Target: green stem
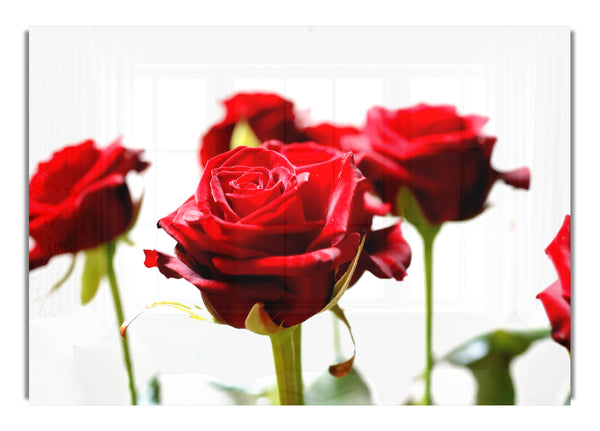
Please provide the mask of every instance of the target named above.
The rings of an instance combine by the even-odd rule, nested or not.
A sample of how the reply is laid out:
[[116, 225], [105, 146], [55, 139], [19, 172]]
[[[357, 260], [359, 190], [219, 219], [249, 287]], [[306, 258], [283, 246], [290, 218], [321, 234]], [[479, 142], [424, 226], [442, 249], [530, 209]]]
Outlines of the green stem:
[[426, 300], [426, 358], [425, 381], [425, 389], [424, 402], [427, 406], [432, 404], [431, 395], [431, 371], [433, 366], [432, 347], [432, 323], [433, 311], [432, 307], [433, 289], [432, 277], [433, 273], [433, 246], [434, 240], [442, 225], [421, 225], [416, 228], [423, 239], [424, 253], [425, 282]]
[[[111, 242], [106, 245], [107, 257], [107, 272], [117, 318], [118, 324], [124, 323], [124, 314], [122, 308], [119, 292], [113, 264], [113, 260], [116, 249], [116, 242]], [[126, 337], [121, 337], [119, 333], [119, 337], [121, 340], [124, 359], [129, 381], [129, 389], [131, 397], [131, 405], [137, 405], [137, 398], [133, 374], [132, 363], [130, 356], [128, 344]]]
[[304, 403], [301, 364], [301, 326], [300, 324], [270, 336], [276, 373], [278, 390], [280, 405], [303, 405]]

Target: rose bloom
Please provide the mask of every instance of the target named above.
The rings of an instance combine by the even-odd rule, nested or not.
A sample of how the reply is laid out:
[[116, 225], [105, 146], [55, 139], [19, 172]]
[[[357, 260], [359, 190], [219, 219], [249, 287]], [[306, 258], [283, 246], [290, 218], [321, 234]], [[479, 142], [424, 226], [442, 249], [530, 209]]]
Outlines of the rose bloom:
[[[147, 267], [156, 267], [168, 278], [183, 278], [195, 285], [201, 292], [205, 305], [217, 320], [238, 328], [244, 328], [247, 315], [255, 304], [260, 303], [271, 319], [279, 325], [289, 327], [300, 323], [322, 310], [331, 298], [333, 286], [342, 276], [357, 253], [361, 237], [369, 231], [374, 210], [364, 203], [370, 185], [354, 164], [351, 153], [313, 154], [303, 153], [303, 163], [292, 157], [297, 164], [292, 163], [284, 154], [265, 148], [239, 147], [210, 159], [203, 172], [196, 192], [179, 208], [159, 221], [158, 225], [177, 241], [174, 257], [151, 249], [145, 250]], [[391, 247], [392, 255], [402, 248], [404, 254], [397, 264], [382, 263], [383, 270], [398, 277], [404, 276], [404, 269], [399, 269], [403, 262], [408, 265], [410, 250], [398, 230], [391, 229], [389, 235], [398, 243]], [[384, 261], [383, 247], [375, 258]], [[270, 143], [272, 148], [281, 147], [282, 143]]]
[[432, 224], [469, 219], [483, 212], [489, 191], [497, 179], [518, 188], [529, 189], [530, 175], [528, 167], [502, 173], [492, 168], [490, 164], [491, 155], [496, 138], [482, 134], [482, 129], [488, 119], [477, 115], [460, 116], [453, 106], [432, 106], [421, 104], [411, 108], [395, 110], [388, 110], [382, 107], [373, 107], [368, 111], [366, 123], [360, 136], [346, 136], [341, 138], [342, 149], [353, 151], [358, 166], [365, 176], [371, 181], [382, 200], [392, 205], [392, 212], [398, 215], [400, 211], [396, 201], [399, 190], [406, 186], [417, 201], [428, 222]]
[[222, 102], [225, 109], [225, 117], [218, 123], [211, 127], [207, 133], [201, 138], [200, 157], [200, 163], [203, 167], [210, 158], [230, 150], [230, 142], [236, 124], [242, 120], [247, 121], [254, 134], [261, 143], [268, 140], [276, 140], [287, 143], [314, 141], [324, 145], [339, 148], [340, 138], [345, 135], [358, 133], [358, 129], [348, 126], [339, 127], [328, 123], [324, 123], [308, 127], [300, 126], [294, 111], [294, 103], [273, 93], [238, 93]]
[[558, 275], [558, 280], [536, 296], [542, 301], [551, 324], [552, 330], [552, 336], [554, 340], [564, 346], [570, 351], [571, 347], [571, 260], [570, 233], [570, 215], [567, 215], [557, 235], [546, 249], [546, 253], [552, 262]]
[[120, 137], [103, 150], [98, 148], [92, 139], [75, 145], [67, 146], [53, 154], [50, 160], [39, 164], [29, 183], [29, 236], [35, 241], [35, 245], [29, 252], [29, 270], [46, 264], [54, 256], [66, 253], [73, 253], [98, 246], [112, 240], [127, 230], [133, 222], [134, 206], [124, 176], [131, 171], [141, 172], [150, 165], [139, 157], [143, 150], [131, 150], [122, 146]]

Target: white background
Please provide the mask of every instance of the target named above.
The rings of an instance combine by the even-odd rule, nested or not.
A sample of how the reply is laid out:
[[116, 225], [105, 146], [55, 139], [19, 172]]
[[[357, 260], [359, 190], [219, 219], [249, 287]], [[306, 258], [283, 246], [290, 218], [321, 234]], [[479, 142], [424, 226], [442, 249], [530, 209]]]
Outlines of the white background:
[[[489, 196], [491, 207], [473, 221], [445, 225], [436, 242], [434, 261], [434, 351], [441, 355], [474, 335], [499, 328], [532, 329], [549, 325], [537, 294], [557, 277], [543, 251], [570, 210], [569, 83], [569, 32], [567, 27], [481, 28], [245, 28], [172, 28], [33, 28], [30, 32], [30, 172], [55, 149], [92, 136], [102, 145], [122, 133], [127, 146], [145, 149], [152, 166], [143, 177], [144, 203], [133, 237], [136, 246], [120, 248], [116, 263], [125, 309], [129, 315], [160, 299], [201, 305], [197, 289], [183, 280], [170, 280], [143, 266], [143, 248], [172, 252], [174, 241], [156, 228], [157, 220], [175, 209], [193, 193], [198, 181], [198, 138], [224, 115], [218, 102], [240, 90], [275, 91], [294, 101], [304, 122], [324, 121], [361, 125], [370, 106], [405, 107], [421, 102], [456, 105], [461, 112], [485, 115], [492, 119], [485, 130], [499, 137], [493, 157], [493, 165], [502, 171], [525, 165], [532, 169], [532, 189], [523, 193], [498, 184]], [[107, 285], [82, 317], [79, 302], [81, 264], [59, 293], [47, 298], [46, 293], [65, 271], [70, 258], [64, 257], [31, 274], [30, 401], [37, 404], [126, 403], [128, 399], [122, 370], [118, 366], [118, 345], [108, 346], [116, 324]], [[424, 282], [420, 238], [407, 224], [404, 231], [415, 256], [403, 283], [366, 276], [340, 301], [355, 331], [358, 348], [356, 366], [373, 383], [377, 402], [388, 405], [402, 404], [408, 397], [414, 377], [422, 371], [424, 342]], [[228, 384], [250, 386], [259, 378], [274, 372], [267, 339], [243, 332], [197, 324], [178, 311], [170, 311], [145, 314], [129, 332], [147, 349], [133, 353], [139, 383], [148, 378], [140, 355], [149, 357], [148, 368], [156, 367], [165, 386], [164, 403], [215, 403], [214, 393], [200, 398], [191, 376], [170, 390], [171, 374], [208, 374]], [[549, 340], [513, 364], [519, 404], [562, 404], [568, 392], [569, 362], [565, 350]], [[324, 372], [332, 359], [329, 317], [319, 316], [304, 325], [304, 372]], [[438, 372], [434, 378], [434, 396], [439, 404], [470, 404], [474, 386], [468, 373]], [[85, 332], [75, 340], [61, 329], [65, 321], [80, 326], [95, 321], [108, 332], [97, 341]], [[113, 358], [100, 370], [89, 365], [89, 356]], [[68, 378], [82, 381], [82, 386], [58, 384]], [[377, 225], [391, 224], [389, 219], [378, 219]], [[218, 44], [202, 44], [207, 39], [219, 40]]]
[[[224, 23], [242, 24], [250, 21], [257, 23], [301, 24], [306, 23], [443, 24], [449, 16], [455, 23], [480, 24], [571, 24], [575, 31], [576, 60], [575, 75], [576, 89], [574, 121], [578, 151], [574, 152], [576, 169], [574, 176], [578, 191], [574, 233], [575, 277], [583, 286], [593, 284], [592, 233], [595, 200], [585, 198], [592, 194], [591, 183], [584, 180], [593, 175], [594, 149], [588, 144], [594, 140], [594, 116], [593, 101], [598, 89], [597, 79], [598, 67], [593, 51], [597, 34], [591, 14], [576, 7], [577, 1], [570, 8], [548, 1], [541, 10], [532, 2], [505, 2], [492, 5], [458, 1], [449, 6], [438, 2], [433, 10], [429, 3], [399, 12], [382, 14], [380, 2], [371, 2], [369, 9], [354, 10], [320, 6], [321, 14], [314, 15], [309, 7], [289, 15], [276, 6], [267, 15], [248, 12], [257, 2], [245, 6], [239, 5], [232, 17], [232, 9], [225, 5], [209, 13], [181, 14], [181, 9], [174, 7], [170, 10], [150, 13], [147, 8], [122, 7], [118, 15], [105, 4], [100, 8], [82, 9], [80, 3], [62, 2], [58, 5], [70, 11], [66, 15], [54, 2], [50, 11], [46, 5], [28, 3], [11, 16], [4, 27], [3, 50], [14, 67], [2, 70], [6, 77], [2, 80], [4, 99], [2, 113], [8, 127], [6, 140], [21, 143], [23, 136], [23, 84], [24, 78], [23, 31], [28, 25], [52, 22], [77, 24], [112, 23]], [[576, 372], [576, 396], [571, 409], [519, 409], [508, 414], [507, 410], [488, 425], [492, 429], [499, 429], [514, 419], [532, 418], [543, 426], [557, 429], [572, 425], [572, 420], [583, 420], [595, 397], [595, 346], [582, 340], [592, 339], [593, 334], [585, 316], [592, 316], [596, 293], [592, 289], [579, 290], [575, 300], [578, 343], [574, 359]], [[197, 411], [176, 409], [129, 411], [126, 415], [104, 414], [105, 410], [60, 410], [36, 409], [36, 416], [27, 416], [26, 424], [54, 428], [59, 422], [62, 429], [78, 426], [87, 416], [90, 429], [101, 429], [112, 423], [116, 417], [124, 419], [133, 418], [140, 423], [166, 424], [175, 421], [174, 417], [197, 418]], [[3, 369], [4, 386], [2, 398], [4, 405], [8, 405], [13, 416], [27, 414], [26, 402], [18, 400], [23, 392], [23, 332], [18, 330], [6, 333], [8, 346], [18, 353], [8, 360]], [[464, 410], [436, 409], [436, 415], [423, 417], [418, 409], [403, 408], [402, 423], [417, 421], [421, 424], [439, 424], [464, 418]], [[2, 314], [9, 319], [4, 326], [8, 328], [23, 320], [20, 313], [23, 297], [18, 289], [7, 290]], [[360, 409], [338, 409], [344, 416], [335, 415], [337, 420], [359, 424], [372, 423], [374, 417]], [[15, 160], [22, 160], [25, 154], [19, 145], [10, 146], [3, 162], [3, 172], [8, 173], [15, 171]], [[3, 248], [3, 262], [12, 262], [25, 268], [25, 249]], [[396, 409], [377, 409], [377, 419], [395, 422], [401, 421]], [[7, 190], [7, 200], [17, 202], [25, 196], [24, 187], [17, 184]], [[214, 425], [221, 410], [206, 409], [202, 411], [205, 426]], [[255, 424], [265, 410], [247, 409], [235, 415], [253, 419]], [[26, 229], [9, 230], [7, 238], [13, 244], [19, 244]], [[490, 409], [477, 409], [468, 415], [481, 420], [489, 417]], [[299, 430], [313, 415], [305, 415], [287, 426]], [[17, 287], [21, 283], [19, 274], [8, 279]], [[64, 421], [66, 411], [70, 420]]]

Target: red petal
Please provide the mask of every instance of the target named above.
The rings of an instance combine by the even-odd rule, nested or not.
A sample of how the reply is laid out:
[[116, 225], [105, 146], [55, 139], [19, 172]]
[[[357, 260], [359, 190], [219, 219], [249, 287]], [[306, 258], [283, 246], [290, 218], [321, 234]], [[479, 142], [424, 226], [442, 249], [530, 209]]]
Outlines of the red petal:
[[[319, 170], [311, 170], [311, 181], [308, 187], [304, 188], [306, 207], [310, 205], [310, 201], [316, 201], [315, 205], [327, 208], [326, 223], [318, 237], [308, 246], [308, 251], [328, 247], [336, 236], [349, 232], [355, 232], [359, 229], [363, 230], [365, 226], [350, 226], [350, 222], [356, 221], [354, 211], [358, 201], [362, 201], [369, 185], [366, 179], [354, 164], [351, 153], [347, 153], [342, 159], [337, 159], [327, 164], [319, 164]], [[328, 201], [328, 205], [323, 204]]]
[[525, 189], [529, 189], [530, 185], [530, 169], [527, 167], [523, 167], [513, 170], [507, 172], [499, 173], [500, 178], [507, 184], [517, 188]]
[[35, 201], [46, 204], [56, 205], [66, 199], [75, 185], [94, 165], [100, 157], [100, 151], [97, 149], [93, 140], [88, 140], [79, 144], [67, 146], [54, 153], [50, 160], [39, 163], [36, 171], [29, 182], [29, 196], [30, 206]]
[[53, 255], [44, 251], [38, 246], [34, 246], [34, 248], [29, 251], [29, 271], [30, 271], [46, 264]]
[[570, 299], [571, 285], [571, 260], [570, 215], [566, 215], [560, 230], [545, 251], [551, 260], [558, 274], [562, 290], [562, 294], [565, 298]]
[[331, 271], [337, 266], [352, 259], [358, 247], [359, 236], [355, 234], [347, 237], [337, 246], [298, 255], [284, 256], [270, 256], [262, 258], [240, 260], [218, 255], [213, 257], [212, 261], [217, 269], [224, 274], [235, 275], [269, 275], [291, 277], [304, 277], [308, 272], [323, 271]]
[[363, 256], [369, 261], [366, 265], [366, 269], [379, 278], [389, 278], [393, 277], [397, 280], [401, 280], [405, 277], [407, 269], [411, 261], [411, 248], [402, 235], [401, 228], [401, 222], [398, 223], [390, 227], [369, 233], [366, 240]]
[[570, 318], [571, 310], [570, 303], [562, 296], [562, 288], [558, 280], [536, 296], [541, 300], [548, 316], [552, 327], [552, 335], [553, 339], [565, 347], [570, 351]]
[[97, 246], [113, 239], [125, 231], [129, 225], [133, 214], [133, 206], [129, 192], [122, 176], [117, 174], [109, 177], [83, 191], [81, 195], [72, 197], [50, 211], [33, 219], [29, 225], [29, 234], [36, 242], [36, 246], [45, 251], [48, 256], [52, 256], [64, 253], [72, 253]]

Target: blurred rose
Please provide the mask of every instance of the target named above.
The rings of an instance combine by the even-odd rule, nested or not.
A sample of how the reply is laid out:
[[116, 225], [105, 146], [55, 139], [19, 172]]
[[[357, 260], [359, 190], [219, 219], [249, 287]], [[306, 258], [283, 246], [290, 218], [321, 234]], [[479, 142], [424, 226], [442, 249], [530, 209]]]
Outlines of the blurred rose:
[[497, 138], [481, 134], [481, 130], [488, 119], [475, 115], [459, 116], [453, 106], [430, 106], [421, 104], [411, 108], [395, 110], [388, 110], [382, 107], [375, 107], [369, 110], [362, 134], [358, 136], [347, 135], [342, 138], [342, 149], [354, 151], [358, 167], [373, 184], [377, 192], [384, 202], [390, 203], [394, 214], [400, 213], [396, 200], [400, 189], [406, 186], [416, 199], [429, 223], [435, 224], [472, 218], [484, 210], [487, 196], [494, 182], [499, 179], [515, 187], [528, 189], [530, 176], [528, 167], [503, 173], [497, 171], [490, 166], [491, 153]]
[[571, 262], [570, 239], [570, 215], [567, 215], [561, 228], [554, 239], [546, 249], [546, 253], [552, 262], [558, 275], [558, 280], [536, 296], [542, 301], [551, 324], [552, 330], [552, 336], [554, 340], [564, 346], [570, 351], [571, 347], [571, 333], [570, 329], [571, 325]]
[[352, 127], [340, 127], [326, 123], [305, 127], [299, 124], [295, 115], [293, 102], [283, 98], [273, 93], [247, 93], [241, 92], [223, 101], [225, 116], [219, 123], [211, 127], [201, 140], [200, 155], [200, 165], [205, 166], [208, 160], [231, 149], [230, 143], [235, 126], [241, 121], [246, 121], [254, 134], [261, 143], [268, 140], [277, 140], [283, 143], [314, 141], [321, 144], [338, 148], [341, 136], [358, 133], [358, 130]]
[[29, 183], [29, 236], [34, 239], [35, 245], [29, 252], [29, 270], [46, 264], [53, 256], [65, 253], [73, 253], [98, 246], [112, 240], [127, 230], [133, 222], [134, 206], [124, 176], [130, 171], [141, 172], [150, 165], [139, 157], [143, 150], [131, 150], [122, 146], [120, 138], [104, 149], [96, 148], [95, 141], [88, 140], [76, 145], [68, 146], [54, 153], [50, 160], [39, 164]]

